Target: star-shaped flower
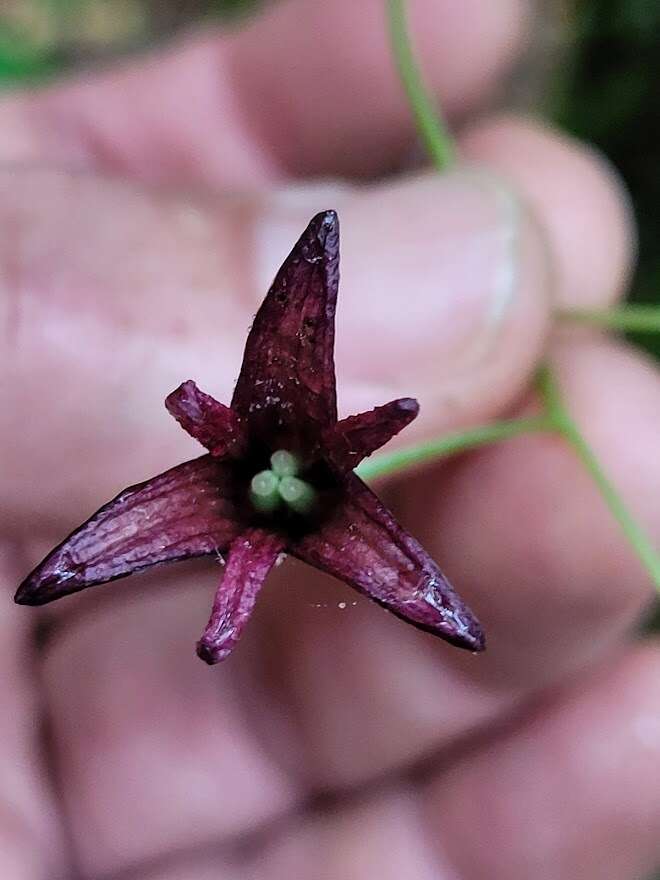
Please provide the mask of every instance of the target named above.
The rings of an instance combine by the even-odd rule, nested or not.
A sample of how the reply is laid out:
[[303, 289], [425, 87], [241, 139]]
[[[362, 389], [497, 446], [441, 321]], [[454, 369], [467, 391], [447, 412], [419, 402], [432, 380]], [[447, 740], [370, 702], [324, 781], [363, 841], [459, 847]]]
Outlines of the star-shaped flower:
[[342, 580], [399, 617], [458, 646], [475, 651], [484, 649], [484, 636], [478, 621], [456, 594], [438, 567], [353, 471], [358, 463], [392, 438], [418, 414], [417, 401], [401, 398], [359, 415], [337, 420], [334, 360], [334, 321], [338, 284], [339, 232], [336, 213], [329, 211], [315, 216], [282, 266], [254, 320], [230, 408], [225, 406], [186, 381], [166, 398], [166, 407], [184, 429], [208, 449], [208, 453], [122, 492], [64, 540], [21, 584], [15, 598], [20, 604], [41, 605], [83, 589], [140, 571], [159, 563], [215, 554], [226, 555], [226, 566], [213, 603], [211, 617], [197, 647], [197, 655], [210, 664], [226, 659], [239, 639], [266, 576], [281, 554], [286, 552]]

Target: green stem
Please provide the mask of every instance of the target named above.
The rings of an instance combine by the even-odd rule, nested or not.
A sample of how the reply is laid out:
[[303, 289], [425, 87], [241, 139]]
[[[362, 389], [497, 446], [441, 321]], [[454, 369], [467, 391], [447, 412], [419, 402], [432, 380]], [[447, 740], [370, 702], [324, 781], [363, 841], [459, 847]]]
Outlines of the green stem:
[[565, 407], [558, 386], [549, 368], [543, 367], [537, 376], [537, 385], [544, 403], [547, 416], [554, 428], [564, 437], [594, 481], [608, 507], [620, 526], [637, 555], [648, 570], [656, 588], [660, 591], [660, 558], [646, 533], [628, 511], [621, 497], [606, 475], [593, 452]]
[[598, 310], [565, 310], [559, 313], [559, 317], [564, 320], [603, 327], [626, 332], [660, 333], [660, 308], [654, 305], [632, 304], [628, 304], [614, 308]]
[[357, 469], [358, 475], [364, 479], [369, 480], [399, 472], [410, 467], [451, 455], [531, 432], [547, 430], [552, 426], [549, 420], [543, 416], [498, 422], [490, 425], [481, 426], [452, 434], [437, 439], [391, 452], [378, 455], [362, 462]]
[[388, 0], [388, 17], [393, 53], [401, 80], [417, 125], [417, 129], [434, 164], [439, 171], [445, 171], [455, 161], [455, 150], [453, 141], [436, 105], [425, 87], [412, 49], [406, 21], [405, 0]]

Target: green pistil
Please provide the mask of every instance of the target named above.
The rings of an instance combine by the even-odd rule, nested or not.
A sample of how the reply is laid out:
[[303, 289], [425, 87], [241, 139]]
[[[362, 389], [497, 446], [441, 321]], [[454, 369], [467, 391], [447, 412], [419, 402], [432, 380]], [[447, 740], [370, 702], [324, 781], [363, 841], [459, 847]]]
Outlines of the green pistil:
[[297, 476], [299, 469], [299, 463], [296, 457], [291, 453], [286, 450], [278, 450], [272, 454], [270, 459], [272, 470], [278, 477], [290, 477]]
[[252, 478], [250, 485], [250, 498], [254, 508], [263, 513], [272, 513], [284, 502], [290, 509], [301, 515], [308, 514], [314, 505], [316, 495], [314, 489], [307, 483], [296, 476], [300, 467], [297, 458], [286, 450], [278, 450], [271, 455], [271, 469], [261, 471]]
[[280, 495], [286, 504], [296, 512], [303, 515], [309, 513], [313, 506], [315, 501], [315, 492], [309, 484], [294, 476], [286, 476], [281, 479], [278, 489]]
[[272, 470], [265, 470], [256, 474], [252, 479], [250, 486], [250, 498], [255, 508], [262, 513], [268, 513], [274, 511], [279, 505], [281, 501], [281, 497], [279, 491], [279, 478]]

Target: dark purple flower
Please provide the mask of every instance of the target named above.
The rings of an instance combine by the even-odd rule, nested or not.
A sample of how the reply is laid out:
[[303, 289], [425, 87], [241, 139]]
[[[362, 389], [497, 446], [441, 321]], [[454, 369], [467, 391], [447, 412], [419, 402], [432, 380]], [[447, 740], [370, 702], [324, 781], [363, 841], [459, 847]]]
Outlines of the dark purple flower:
[[406, 397], [341, 421], [337, 421], [334, 361], [334, 320], [338, 283], [339, 236], [337, 215], [331, 211], [316, 215], [285, 261], [255, 318], [246, 346], [243, 363], [229, 409], [198, 389], [192, 380], [185, 382], [166, 399], [167, 409], [209, 452], [119, 494], [67, 538], [23, 582], [15, 595], [18, 603], [38, 606], [85, 588], [128, 575], [159, 563], [218, 553], [227, 555], [225, 573], [214, 600], [211, 617], [196, 650], [208, 664], [227, 658], [239, 638], [267, 575], [281, 553], [288, 553], [339, 578], [401, 618], [460, 647], [479, 652], [485, 645], [479, 622], [453, 590], [434, 562], [353, 472], [356, 465], [403, 429], [418, 413], [418, 403]]

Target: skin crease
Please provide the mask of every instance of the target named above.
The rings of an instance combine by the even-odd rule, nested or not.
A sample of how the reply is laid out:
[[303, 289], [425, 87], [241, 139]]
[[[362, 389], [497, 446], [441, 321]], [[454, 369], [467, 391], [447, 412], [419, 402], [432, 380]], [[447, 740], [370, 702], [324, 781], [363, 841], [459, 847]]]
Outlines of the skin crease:
[[[0, 101], [2, 131], [0, 285], [1, 574], [8, 598], [22, 576], [62, 535], [121, 487], [198, 452], [161, 406], [164, 396], [189, 376], [220, 399], [229, 399], [249, 321], [281, 259], [314, 212], [334, 206], [342, 218], [342, 283], [336, 335], [340, 414], [410, 393], [423, 408], [402, 443], [525, 407], [528, 379], [544, 348], [550, 352], [570, 408], [629, 505], [657, 541], [660, 534], [657, 446], [660, 388], [656, 367], [620, 343], [586, 332], [550, 332], [550, 303], [605, 306], [621, 294], [630, 268], [632, 237], [625, 198], [611, 172], [585, 148], [531, 122], [485, 116], [484, 103], [522, 42], [528, 11], [522, 2], [506, 2], [494, 17], [482, 16], [483, 3], [417, 2], [415, 26], [432, 86], [465, 122], [461, 142], [470, 165], [488, 170], [374, 180], [365, 188], [351, 182], [398, 166], [414, 140], [378, 21], [379, 4], [368, 0], [348, 43], [341, 28], [355, 4], [291, 0], [235, 36], [204, 36], [115, 72]], [[59, 878], [330, 878], [638, 880], [659, 862], [660, 654], [633, 634], [650, 598], [649, 584], [581, 468], [557, 438], [527, 437], [383, 485], [386, 500], [449, 574], [486, 625], [491, 642], [484, 657], [468, 657], [388, 616], [338, 584], [289, 561], [273, 574], [235, 656], [216, 670], [202, 666], [191, 650], [219, 575], [212, 563], [182, 564], [74, 597], [41, 613], [4, 603], [0, 617], [0, 673], [5, 710], [0, 721], [0, 875], [18, 879]], [[280, 35], [314, 47], [283, 72], [280, 106], [296, 84], [293, 116], [276, 115]], [[345, 85], [369, 74], [381, 97], [365, 123], [367, 93]], [[341, 45], [342, 79], [336, 82], [312, 62], [329, 57]], [[320, 93], [333, 125], [321, 132], [315, 112]], [[344, 177], [342, 183], [305, 180], [307, 174]], [[264, 77], [269, 78], [269, 102], [258, 100]], [[196, 102], [181, 84], [199, 82]], [[231, 845], [259, 830], [243, 850]]]

